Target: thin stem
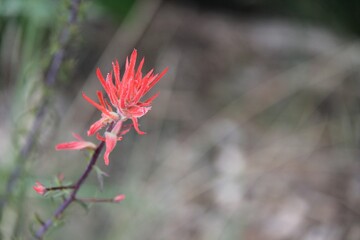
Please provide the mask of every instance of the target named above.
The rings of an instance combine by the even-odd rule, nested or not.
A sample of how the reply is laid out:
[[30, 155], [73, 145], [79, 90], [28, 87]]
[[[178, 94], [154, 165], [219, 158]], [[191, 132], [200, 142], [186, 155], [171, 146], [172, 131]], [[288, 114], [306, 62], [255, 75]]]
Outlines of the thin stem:
[[61, 215], [65, 210], [76, 198], [75, 198], [77, 193], [81, 186], [88, 176], [96, 162], [105, 144], [104, 142], [101, 142], [97, 148], [96, 149], [87, 167], [84, 172], [74, 186], [74, 189], [68, 198], [57, 208], [52, 217], [45, 221], [43, 225], [39, 228], [35, 235], [36, 239], [41, 239], [42, 237], [46, 232], [52, 225], [54, 221], [55, 220], [61, 216]]
[[65, 47], [68, 42], [70, 38], [70, 26], [74, 24], [76, 21], [81, 0], [72, 0], [71, 3], [70, 12], [67, 24], [67, 26], [63, 28], [63, 29], [60, 34], [59, 43], [60, 46], [59, 49], [54, 55], [52, 59], [51, 64], [48, 71], [46, 76], [45, 83], [50, 86], [54, 84], [57, 75], [64, 57], [65, 49]]
[[76, 187], [73, 185], [69, 186], [62, 186], [52, 187], [46, 188], [46, 191], [57, 191], [62, 190], [73, 189]]
[[[85, 170], [76, 183], [75, 182], [74, 188], [69, 197], [65, 199], [65, 200], [54, 212], [52, 217], [45, 221], [43, 225], [39, 228], [35, 235], [36, 239], [41, 239], [43, 236], [47, 231], [53, 224], [55, 220], [59, 218], [69, 205], [76, 200], [76, 195], [79, 190], [84, 182], [87, 178], [89, 174], [92, 170], [97, 161], [100, 154], [105, 145], [105, 141], [102, 141], [95, 150], [92, 156], [90, 161], [87, 166]], [[108, 128], [107, 130], [108, 132], [112, 130], [113, 126], [113, 124], [111, 124]]]
[[109, 202], [113, 203], [114, 201], [114, 199], [112, 198], [76, 198], [77, 201], [85, 202], [96, 203], [100, 203]]
[[121, 194], [111, 198], [76, 198], [77, 201], [85, 202], [100, 203], [104, 202], [113, 203], [118, 203], [124, 200], [125, 199], [125, 195]]

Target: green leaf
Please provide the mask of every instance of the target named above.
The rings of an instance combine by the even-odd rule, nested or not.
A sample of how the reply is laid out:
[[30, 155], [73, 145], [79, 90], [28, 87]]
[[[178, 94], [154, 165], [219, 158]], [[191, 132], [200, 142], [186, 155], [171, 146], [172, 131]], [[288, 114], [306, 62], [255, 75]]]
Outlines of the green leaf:
[[35, 217], [36, 223], [37, 221], [40, 225], [44, 225], [44, 221], [37, 212], [36, 214], [35, 212]]
[[75, 202], [79, 204], [85, 211], [87, 213], [88, 213], [90, 208], [89, 205], [84, 202], [80, 200], [76, 200]]
[[100, 191], [104, 190], [103, 189], [104, 181], [104, 176], [109, 177], [109, 175], [105, 172], [101, 170], [98, 166], [94, 166], [95, 172], [96, 170], [97, 177], [100, 187]]

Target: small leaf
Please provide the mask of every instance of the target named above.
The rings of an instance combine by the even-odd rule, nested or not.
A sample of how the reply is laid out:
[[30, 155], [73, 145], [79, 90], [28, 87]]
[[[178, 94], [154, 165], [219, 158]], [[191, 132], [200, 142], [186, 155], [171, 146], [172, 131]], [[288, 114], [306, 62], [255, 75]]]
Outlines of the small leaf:
[[61, 173], [57, 174], [55, 177], [54, 175], [54, 179], [55, 185], [56, 185], [58, 186], [63, 185], [64, 175], [63, 173]]
[[104, 176], [109, 177], [109, 175], [105, 172], [101, 170], [98, 166], [94, 166], [94, 168], [96, 172], [98, 181], [99, 181], [100, 189], [101, 192], [103, 190], [104, 180]]
[[53, 226], [50, 230], [54, 231], [54, 230], [59, 228], [63, 226], [65, 224], [65, 220], [62, 218], [60, 219], [55, 219], [54, 224], [53, 222]]
[[85, 211], [87, 214], [89, 210], [89, 208], [88, 204], [87, 204], [84, 202], [80, 200], [76, 200], [75, 202], [79, 204]]
[[42, 219], [38, 213], [35, 213], [35, 217], [36, 223], [37, 221], [40, 225], [44, 225], [44, 220], [42, 220]]
[[58, 191], [51, 196], [53, 199], [54, 199], [64, 196], [68, 194], [68, 190], [61, 190], [63, 191]]

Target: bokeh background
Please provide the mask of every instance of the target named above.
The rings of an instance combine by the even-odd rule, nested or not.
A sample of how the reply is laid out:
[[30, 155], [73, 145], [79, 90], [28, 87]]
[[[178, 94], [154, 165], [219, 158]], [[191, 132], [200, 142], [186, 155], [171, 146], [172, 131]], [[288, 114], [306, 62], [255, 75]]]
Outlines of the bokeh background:
[[[1, 239], [29, 239], [33, 229], [37, 229], [40, 219], [47, 219], [62, 200], [55, 195], [40, 197], [31, 189], [37, 179], [49, 186], [57, 174], [64, 173], [66, 183], [74, 182], [86, 166], [85, 153], [54, 151], [54, 144], [72, 139], [71, 131], [84, 135], [89, 126], [100, 114], [81, 97], [82, 90], [92, 97], [100, 86], [95, 75], [96, 66], [108, 72], [114, 59], [124, 63], [125, 58], [135, 47], [145, 59], [145, 69], [159, 71], [168, 66], [170, 70], [155, 89], [162, 94], [154, 103], [152, 111], [140, 120], [141, 128], [148, 133], [144, 137], [130, 132], [111, 155], [111, 164], [107, 168], [100, 160], [98, 166], [110, 176], [103, 179], [103, 188], [93, 173], [79, 195], [86, 197], [112, 197], [121, 193], [127, 196], [126, 200], [118, 204], [71, 205], [63, 219], [47, 234], [47, 239], [106, 239], [257, 240], [282, 240], [293, 239], [316, 240], [360, 240], [360, 163], [359, 159], [360, 135], [360, 5], [358, 0], [277, 1], [261, 0], [186, 1], [136, 0], [81, 1], [76, 21], [69, 25], [70, 8], [75, 1], [19, 0], [0, 0], [0, 125]], [[52, 61], [58, 53], [64, 54], [53, 83], [47, 83]], [[68, 29], [69, 36], [64, 42], [61, 38], [64, 29]]]

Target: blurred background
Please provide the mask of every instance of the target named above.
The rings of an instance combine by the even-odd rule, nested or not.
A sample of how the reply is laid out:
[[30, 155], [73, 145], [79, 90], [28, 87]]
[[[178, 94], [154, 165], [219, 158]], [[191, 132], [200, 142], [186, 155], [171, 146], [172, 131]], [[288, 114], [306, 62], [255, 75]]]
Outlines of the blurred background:
[[91, 123], [101, 115], [81, 97], [82, 90], [92, 97], [100, 86], [95, 75], [96, 66], [108, 72], [114, 59], [123, 64], [126, 56], [135, 48], [145, 59], [145, 69], [159, 72], [167, 66], [170, 70], [155, 88], [162, 94], [153, 104], [153, 110], [140, 120], [141, 127], [148, 135], [140, 136], [130, 131], [112, 154], [109, 168], [100, 161], [97, 166], [110, 176], [99, 181], [96, 174], [92, 174], [79, 194], [84, 197], [112, 197], [120, 193], [126, 195], [126, 200], [118, 204], [72, 205], [48, 235], [48, 239], [107, 239], [266, 240], [302, 239], [307, 240], [360, 240], [360, 163], [359, 159], [360, 135], [360, 5], [358, 0], [306, 0], [300, 1], [280, 0], [166, 1], [156, 0], [94, 1], [0, 0], [0, 119], [1, 239], [29, 239], [41, 220], [48, 219], [62, 200], [53, 194], [44, 198], [33, 192], [32, 187], [37, 179], [48, 186], [55, 185], [53, 178], [63, 172], [67, 184], [76, 181], [86, 165], [84, 152], [55, 152], [55, 143], [72, 140], [71, 131], [84, 136]]

